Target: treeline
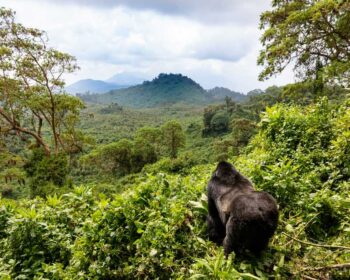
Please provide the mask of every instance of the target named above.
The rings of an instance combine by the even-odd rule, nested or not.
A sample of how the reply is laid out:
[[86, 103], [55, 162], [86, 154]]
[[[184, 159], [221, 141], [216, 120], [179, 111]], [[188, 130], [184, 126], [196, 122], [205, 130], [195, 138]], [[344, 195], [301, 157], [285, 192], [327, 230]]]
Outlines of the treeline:
[[168, 156], [173, 159], [177, 157], [179, 149], [185, 147], [185, 135], [181, 125], [176, 121], [170, 121], [158, 128], [144, 127], [136, 131], [133, 140], [123, 139], [119, 141], [104, 145], [100, 145], [95, 149], [80, 159], [80, 160], [85, 171], [99, 170], [117, 176], [122, 176], [141, 171], [146, 164], [154, 163], [162, 157]]
[[203, 120], [204, 127], [202, 131], [202, 136], [207, 137], [216, 138], [213, 148], [216, 154], [216, 160], [223, 160], [239, 154], [242, 149], [247, 145], [250, 139], [257, 131], [257, 125], [261, 119], [261, 113], [275, 104], [279, 103], [304, 106], [315, 103], [326, 95], [332, 107], [342, 102], [346, 99], [347, 91], [345, 88], [339, 85], [325, 85], [315, 93], [315, 89], [318, 85], [317, 81], [313, 80], [306, 80], [306, 81], [278, 87], [274, 86], [268, 87], [265, 91], [257, 90], [251, 91], [248, 95], [248, 100], [239, 104], [228, 97], [225, 98], [225, 103], [217, 105], [210, 105], [204, 109]]

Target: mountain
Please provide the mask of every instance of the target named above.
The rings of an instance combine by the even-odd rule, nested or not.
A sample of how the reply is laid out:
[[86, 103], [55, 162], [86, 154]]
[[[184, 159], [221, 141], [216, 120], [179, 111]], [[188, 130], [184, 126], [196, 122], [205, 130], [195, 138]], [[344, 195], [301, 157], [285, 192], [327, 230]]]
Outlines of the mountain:
[[90, 92], [91, 93], [104, 93], [113, 90], [118, 89], [125, 88], [139, 84], [148, 79], [146, 77], [143, 73], [133, 72], [123, 72], [115, 75], [104, 81], [102, 80], [86, 79], [80, 80], [70, 85], [65, 88], [67, 92], [73, 94]]
[[232, 98], [233, 101], [240, 102], [247, 100], [247, 96], [241, 93], [233, 91], [229, 89], [222, 87], [215, 87], [215, 88], [208, 90], [209, 95], [215, 100], [221, 101], [225, 99], [225, 97], [229, 97]]
[[125, 89], [113, 90], [107, 93], [96, 95], [81, 95], [80, 97], [84, 100], [89, 102], [104, 103], [108, 103], [115, 102], [121, 105], [139, 108], [167, 106], [178, 103], [193, 104], [199, 104], [206, 103], [209, 97], [208, 93], [198, 84], [191, 79], [180, 74], [163, 74], [158, 75], [157, 77], [150, 81], [146, 81], [139, 85], [133, 86]]
[[85, 80], [80, 80], [66, 87], [65, 90], [69, 93], [73, 94], [80, 93], [84, 93], [88, 92], [93, 93], [101, 93], [106, 92], [111, 90], [125, 87], [125, 86], [99, 80], [87, 79], [83, 79]]
[[97, 94], [79, 95], [83, 100], [87, 102], [108, 104], [113, 102], [123, 106], [142, 108], [167, 106], [179, 103], [189, 105], [201, 105], [222, 102], [226, 96], [231, 97], [235, 102], [240, 102], [246, 99], [246, 95], [223, 88], [218, 87], [207, 91], [204, 89], [197, 83], [188, 77], [181, 74], [168, 74], [161, 73], [157, 77], [150, 81], [146, 81], [141, 84], [122, 89], [112, 90], [103, 94]]
[[255, 96], [260, 95], [264, 93], [264, 91], [260, 89], [256, 89], [249, 91], [247, 94], [248, 97], [253, 96]]

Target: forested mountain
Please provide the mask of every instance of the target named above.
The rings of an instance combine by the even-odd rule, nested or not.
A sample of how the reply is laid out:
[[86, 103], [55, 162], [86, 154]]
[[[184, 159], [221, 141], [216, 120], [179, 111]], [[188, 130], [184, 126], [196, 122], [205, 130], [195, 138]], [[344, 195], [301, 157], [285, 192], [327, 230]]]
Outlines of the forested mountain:
[[215, 88], [208, 90], [208, 92], [214, 100], [224, 100], [226, 96], [232, 98], [232, 100], [239, 102], [247, 100], [247, 96], [239, 92], [236, 92], [231, 90], [227, 88], [221, 87], [215, 87]]
[[123, 89], [113, 90], [101, 95], [92, 94], [80, 95], [83, 100], [88, 102], [105, 104], [115, 102], [123, 106], [128, 106], [138, 108], [156, 107], [167, 106], [179, 103], [190, 105], [200, 105], [212, 103], [224, 100], [226, 96], [230, 97], [235, 101], [243, 101], [246, 97], [244, 94], [238, 93], [225, 88], [215, 88], [208, 91], [204, 89], [197, 83], [188, 77], [181, 74], [166, 74], [162, 73], [151, 81], [146, 81], [139, 85]]

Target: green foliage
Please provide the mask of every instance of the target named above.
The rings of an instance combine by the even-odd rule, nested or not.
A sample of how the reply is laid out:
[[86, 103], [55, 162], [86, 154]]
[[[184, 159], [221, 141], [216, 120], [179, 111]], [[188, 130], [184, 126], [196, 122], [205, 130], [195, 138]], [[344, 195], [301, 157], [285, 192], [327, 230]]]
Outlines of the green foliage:
[[213, 117], [210, 122], [210, 128], [215, 132], [213, 133], [218, 133], [218, 134], [226, 132], [229, 130], [229, 116], [227, 112], [223, 111], [218, 111]]
[[89, 103], [99, 103], [108, 104], [113, 102], [117, 102], [121, 105], [136, 108], [152, 108], [179, 105], [189, 105], [196, 106], [219, 102], [224, 100], [226, 96], [231, 98], [238, 102], [246, 100], [247, 98], [244, 94], [232, 91], [226, 88], [219, 88], [217, 87], [207, 91], [201, 87], [198, 83], [187, 77], [180, 74], [166, 74], [162, 73], [151, 81], [146, 81], [142, 84], [122, 89], [113, 90], [103, 94], [79, 94], [78, 96], [83, 100]]
[[247, 119], [234, 119], [231, 126], [232, 126], [233, 147], [235, 148], [237, 154], [239, 151], [239, 149], [246, 146], [253, 135], [255, 135], [256, 131], [256, 126], [255, 122], [252, 121]]
[[64, 154], [60, 154], [47, 156], [43, 149], [38, 148], [33, 150], [32, 154], [28, 161], [25, 165], [24, 168], [30, 180], [29, 184], [31, 192], [31, 197], [40, 196], [45, 196], [49, 194], [58, 193], [62, 193], [68, 189], [63, 188], [64, 186], [69, 187], [68, 176], [68, 157]]
[[215, 106], [211, 106], [207, 108], [206, 108], [204, 112], [204, 116], [203, 122], [204, 120], [204, 125], [203, 136], [211, 136], [209, 135], [216, 136], [225, 133], [227, 133], [229, 130], [230, 117], [229, 113], [225, 110], [221, 110], [219, 106], [213, 107]]
[[176, 159], [179, 148], [181, 148], [185, 146], [185, 142], [186, 138], [181, 125], [180, 123], [174, 120], [166, 123], [161, 127], [162, 137], [162, 142], [164, 146], [171, 158]]
[[[337, 107], [331, 107], [325, 99], [318, 103], [307, 107], [276, 105], [266, 111], [259, 126], [261, 130], [250, 142], [244, 154], [236, 158], [235, 167], [251, 179], [259, 189], [267, 190], [275, 196], [280, 206], [280, 223], [268, 249], [258, 259], [253, 256], [243, 259], [231, 255], [225, 260], [220, 247], [207, 240], [205, 218], [207, 211], [205, 188], [214, 166], [205, 165], [172, 170], [171, 160], [162, 160], [144, 169], [145, 173], [125, 180], [133, 182], [124, 192], [108, 198], [102, 194], [97, 199], [89, 189], [82, 187], [74, 189], [72, 193], [43, 199], [11, 201], [0, 199], [0, 277], [16, 278], [71, 279], [261, 279], [281, 279], [309, 277], [321, 279], [329, 276], [345, 280], [348, 274], [346, 270], [329, 271], [325, 270], [314, 271], [310, 268], [350, 262], [349, 250], [313, 245], [309, 242], [345, 246], [350, 243], [349, 182], [348, 171], [349, 155], [349, 101]], [[150, 135], [150, 140], [155, 134], [152, 129], [145, 129], [138, 135]], [[184, 159], [183, 164], [187, 163], [189, 159]]]
[[123, 139], [116, 142], [105, 145], [101, 145], [86, 155], [80, 158], [80, 161], [83, 165], [83, 167], [89, 169], [93, 172], [97, 169], [111, 174], [115, 176], [123, 176], [135, 172], [141, 171], [144, 165], [156, 162], [160, 155], [162, 146], [160, 142], [161, 130], [154, 128], [144, 127], [137, 131], [134, 141]]
[[24, 201], [16, 204], [5, 200], [1, 200], [0, 213], [1, 226], [0, 233], [0, 249], [1, 253], [0, 262], [0, 277], [3, 279], [8, 279], [5, 277], [33, 279], [35, 277], [42, 277], [46, 266], [52, 263], [56, 263], [62, 266], [67, 265], [71, 256], [70, 247], [83, 221], [91, 211], [88, 211], [91, 201], [84, 189], [76, 189], [74, 194], [67, 195], [63, 197], [52, 196], [48, 197], [46, 201], [38, 198], [32, 201]]
[[348, 30], [350, 22], [350, 13], [348, 1], [340, 0], [323, 0], [319, 1], [299, 0], [288, 1], [284, 0], [277, 0], [272, 2], [272, 10], [264, 12], [261, 16], [261, 28], [265, 28], [261, 41], [265, 48], [260, 52], [260, 56], [258, 60], [259, 64], [265, 66], [264, 70], [260, 75], [260, 79], [264, 79], [282, 71], [291, 61], [295, 62], [295, 69], [298, 70], [299, 74], [307, 78], [311, 77], [315, 79], [315, 93], [320, 89], [317, 85], [320, 82], [336, 82], [349, 86], [349, 72], [350, 54], [349, 50], [350, 42], [350, 36]]
[[151, 81], [145, 81], [143, 84], [123, 89], [114, 90], [104, 94], [98, 94], [80, 95], [80, 98], [87, 102], [100, 103], [107, 103], [116, 102], [121, 105], [137, 108], [146, 108], [168, 106], [179, 103], [196, 105], [207, 103], [210, 98], [206, 95], [206, 91], [198, 84], [189, 78], [180, 74], [163, 74], [163, 73]]
[[26, 179], [25, 173], [23, 169], [24, 160], [22, 156], [16, 155], [15, 153], [11, 152], [7, 149], [5, 145], [1, 145], [0, 141], [0, 178], [1, 182], [0, 187], [0, 192], [3, 197], [9, 197], [16, 198], [20, 190], [25, 184], [25, 177]]
[[190, 279], [214, 279], [218, 280], [225, 279], [254, 279], [259, 280], [260, 278], [253, 275], [249, 273], [241, 273], [236, 270], [233, 264], [233, 253], [225, 260], [223, 250], [221, 250], [216, 256], [212, 256], [208, 255], [202, 259], [196, 259], [196, 261], [193, 265], [193, 274]]
[[[6, 239], [1, 239], [0, 275], [11, 275], [11, 277], [37, 277], [41, 275], [46, 278], [59, 277], [75, 278], [79, 274], [82, 279], [98, 278], [103, 279], [113, 278], [126, 279], [153, 279], [157, 277], [164, 279], [189, 271], [181, 269], [190, 263], [194, 251], [197, 257], [203, 255], [206, 248], [206, 242], [198, 236], [205, 234], [201, 219], [203, 211], [200, 205], [192, 206], [188, 202], [193, 198], [198, 198], [202, 195], [205, 176], [201, 178], [194, 177], [166, 176], [161, 174], [156, 176], [149, 176], [138, 188], [117, 197], [111, 201], [103, 197], [93, 201], [91, 192], [81, 188], [75, 189], [74, 193], [60, 197], [49, 197], [47, 201], [37, 200], [9, 207], [6, 200], [0, 200], [0, 218], [8, 222], [3, 223]], [[193, 179], [199, 184], [193, 185]]]
[[97, 148], [81, 158], [82, 165], [89, 167], [91, 164], [95, 166], [99, 169], [101, 169], [114, 175], [125, 175], [131, 173], [132, 169], [133, 143], [125, 138], [120, 141], [105, 145], [102, 145]]
[[161, 133], [160, 129], [147, 127], [145, 127], [138, 130], [135, 137], [134, 144], [135, 142], [134, 149], [135, 151], [133, 156], [132, 163], [133, 167], [138, 171], [142, 170], [143, 166], [147, 164], [156, 162], [161, 154], [161, 146], [160, 139]]
[[113, 103], [113, 102], [106, 107], [100, 109], [100, 113], [103, 114], [107, 114], [118, 113], [123, 111], [123, 107], [118, 104], [119, 103]]
[[215, 88], [208, 90], [208, 94], [211, 95], [214, 100], [222, 101], [226, 99], [224, 98], [231, 98], [236, 102], [242, 102], [246, 100], [247, 98], [247, 96], [241, 93], [230, 90], [226, 88], [220, 87], [215, 87]]
[[145, 166], [144, 171], [143, 169], [144, 172], [157, 174], [159, 172], [173, 173], [182, 174], [187, 174], [191, 172], [191, 168], [196, 165], [198, 164], [198, 163], [192, 154], [185, 153], [174, 159], [168, 158], [164, 158], [160, 160], [153, 164]]
[[79, 129], [84, 131], [85, 134], [95, 138], [97, 144], [106, 144], [118, 141], [124, 138], [133, 139], [138, 130], [146, 126], [149, 127], [158, 128], [166, 122], [175, 119], [180, 122], [183, 127], [187, 127], [191, 123], [200, 123], [202, 113], [201, 108], [197, 108], [185, 106], [169, 107], [146, 109], [139, 109], [123, 108], [123, 111], [112, 114], [101, 114], [100, 111], [105, 106], [92, 104], [87, 104], [87, 108], [82, 111], [81, 118], [81, 122], [79, 125]]
[[[73, 72], [78, 68], [75, 62], [75, 58], [68, 54], [60, 52], [47, 46], [48, 42], [45, 32], [37, 29], [27, 27], [15, 22], [15, 13], [11, 10], [4, 8], [0, 8], [0, 70], [0, 121], [2, 128], [0, 132], [6, 135], [13, 131], [22, 140], [28, 142], [33, 139], [36, 146], [43, 148], [48, 155], [52, 150], [57, 154], [62, 150], [69, 152], [72, 145], [81, 146], [81, 134], [74, 130], [79, 119], [79, 113], [83, 106], [82, 102], [78, 98], [65, 94], [63, 89], [64, 85], [62, 75]], [[71, 140], [66, 142], [67, 138]]]
[[[346, 114], [344, 112], [348, 107], [347, 103], [338, 109], [334, 109], [328, 104], [327, 100], [323, 100], [316, 105], [305, 108], [294, 106], [287, 107], [283, 105], [277, 105], [271, 108], [268, 108], [262, 119], [260, 126], [261, 130], [259, 134], [253, 141], [258, 147], [254, 151], [258, 152], [257, 158], [263, 156], [263, 165], [250, 171], [257, 172], [260, 176], [255, 176], [258, 180], [256, 183], [261, 187], [271, 192], [278, 198], [281, 205], [287, 207], [298, 201], [321, 188], [325, 183], [333, 185], [347, 179], [346, 174], [343, 169], [336, 168], [333, 155], [335, 147], [333, 143], [344, 133], [338, 130], [334, 124], [343, 119]], [[343, 162], [347, 162], [349, 153], [344, 150], [346, 145], [341, 148], [341, 153], [344, 154]], [[266, 153], [260, 153], [266, 149]]]

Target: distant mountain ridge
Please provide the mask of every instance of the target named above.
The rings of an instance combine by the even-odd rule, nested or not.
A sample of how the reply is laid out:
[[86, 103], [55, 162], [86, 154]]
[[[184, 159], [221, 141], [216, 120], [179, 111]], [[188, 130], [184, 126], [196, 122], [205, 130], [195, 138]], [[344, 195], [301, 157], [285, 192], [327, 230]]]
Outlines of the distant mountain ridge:
[[79, 80], [79, 81], [68, 86], [65, 89], [67, 92], [73, 94], [90, 92], [91, 93], [103, 93], [112, 90], [122, 88], [127, 86], [118, 85], [113, 83], [109, 83], [104, 81], [98, 80], [89, 79], [85, 79], [83, 80]]
[[226, 96], [227, 97], [232, 98], [233, 101], [239, 102], [243, 101], [247, 99], [247, 96], [239, 92], [236, 92], [231, 90], [227, 88], [221, 87], [216, 87], [212, 89], [207, 90], [209, 91], [208, 92], [212, 97], [213, 99], [218, 100], [224, 100]]
[[173, 105], [180, 103], [190, 105], [200, 105], [220, 102], [224, 100], [226, 96], [230, 97], [233, 101], [240, 102], [246, 100], [247, 96], [241, 93], [235, 92], [225, 88], [221, 88], [217, 87], [208, 91], [204, 89], [197, 83], [188, 77], [181, 74], [171, 74], [160, 73], [157, 77], [150, 81], [146, 81], [138, 85], [110, 91], [103, 94], [90, 94], [80, 95], [78, 96], [87, 102], [107, 104], [114, 102], [120, 105], [138, 108], [157, 107]]
[[141, 83], [147, 79], [146, 76], [140, 73], [128, 72], [124, 72], [115, 75], [104, 81], [102, 80], [86, 79], [80, 80], [68, 86], [64, 89], [69, 93], [73, 94], [82, 93], [104, 93], [112, 90], [130, 87]]

